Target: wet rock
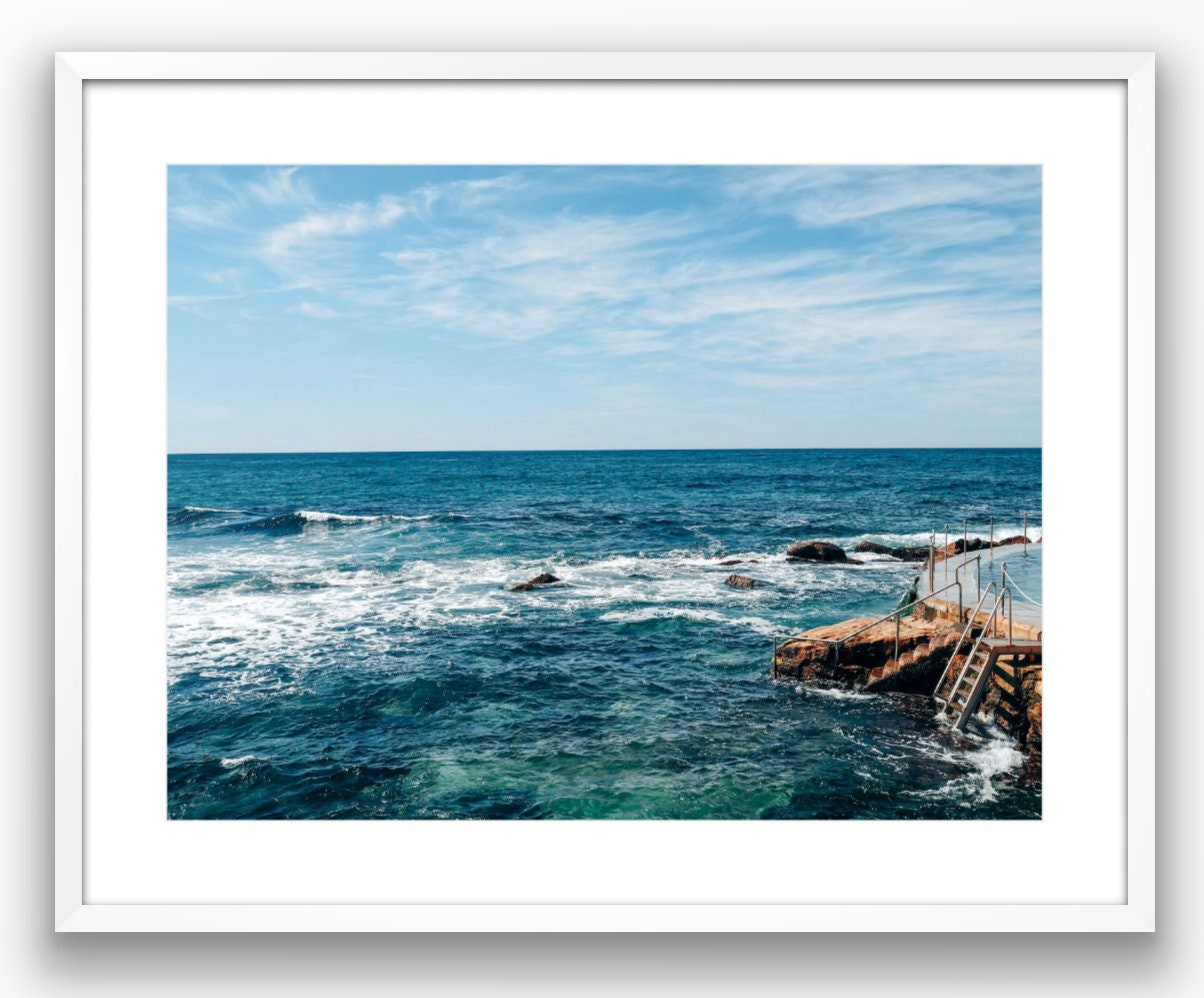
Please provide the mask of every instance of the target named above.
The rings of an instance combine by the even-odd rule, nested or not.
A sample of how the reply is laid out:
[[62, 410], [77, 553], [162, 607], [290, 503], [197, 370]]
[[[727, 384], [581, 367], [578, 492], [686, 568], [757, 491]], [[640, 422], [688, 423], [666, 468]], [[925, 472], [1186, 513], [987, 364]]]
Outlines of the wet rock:
[[814, 561], [834, 563], [847, 562], [848, 558], [843, 549], [833, 543], [822, 541], [808, 541], [796, 543], [790, 546], [787, 551], [787, 558], [791, 560]]
[[[778, 675], [839, 685], [852, 689], [929, 694], [947, 662], [959, 630], [956, 624], [945, 621], [927, 622], [905, 617], [900, 623], [897, 660], [894, 621], [885, 621], [863, 630], [874, 618], [861, 618], [810, 630], [779, 645], [775, 658], [775, 669]], [[843, 639], [838, 653], [829, 642], [835, 639]]]
[[893, 547], [875, 542], [863, 541], [858, 543], [854, 549], [854, 553], [873, 553], [890, 556], [900, 560], [909, 561], [926, 561], [930, 553], [927, 546], [919, 546], [909, 547], [905, 546]]
[[979, 538], [971, 538], [967, 541], [960, 538], [943, 547], [938, 547], [936, 554], [936, 562], [955, 555], [982, 550], [988, 548], [988, 543]]
[[717, 564], [725, 567], [738, 565], [743, 563], [743, 559], [731, 558], [732, 559], [720, 560]]
[[1042, 734], [1042, 672], [1040, 663], [1026, 656], [1018, 660], [1004, 655], [995, 664], [991, 683], [987, 687], [978, 708], [979, 713], [993, 719], [995, 724], [1014, 737], [1016, 746], [1026, 757], [1025, 766], [1018, 778], [1019, 783], [1040, 783]]
[[[907, 617], [899, 620], [897, 632], [894, 620], [874, 622], [872, 618], [860, 618], [814, 628], [781, 643], [775, 648], [774, 675], [861, 691], [932, 695], [934, 685], [940, 682], [940, 695], [947, 701], [965, 664], [970, 648], [982, 630], [976, 625], [971, 627], [963, 642], [961, 624], [940, 615], [930, 618]], [[1024, 769], [1014, 778], [1020, 783], [1040, 784], [1042, 765], [1042, 671], [1039, 657], [1027, 655], [1016, 658], [1006, 655], [997, 660], [976, 712], [1009, 733], [1025, 757]], [[949, 659], [955, 648], [961, 650], [956, 659]]]
[[764, 587], [765, 583], [743, 575], [737, 574], [731, 574], [725, 579], [725, 584], [730, 587], [744, 589], [751, 589]]
[[521, 592], [552, 585], [561, 582], [559, 578], [549, 573], [542, 573], [524, 583], [511, 587], [510, 592]]

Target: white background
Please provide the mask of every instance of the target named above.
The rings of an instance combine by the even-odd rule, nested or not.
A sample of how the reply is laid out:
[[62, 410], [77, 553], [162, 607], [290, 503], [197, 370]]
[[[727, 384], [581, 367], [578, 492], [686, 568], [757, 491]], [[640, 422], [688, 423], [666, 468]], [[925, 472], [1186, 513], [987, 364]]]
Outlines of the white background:
[[750, 0], [726, 11], [703, 4], [608, 3], [571, 18], [557, 16], [552, 5], [442, 4], [437, 12], [345, 0], [337, 6], [213, 0], [203, 4], [51, 3], [9, 14], [3, 46], [6, 216], [3, 267], [9, 354], [4, 370], [5, 442], [11, 470], [3, 507], [11, 560], [2, 582], [9, 686], [3, 730], [8, 771], [4, 876], [6, 974], [18, 993], [260, 993], [277, 985], [292, 992], [317, 993], [354, 986], [372, 992], [459, 982], [493, 991], [538, 991], [548, 981], [598, 992], [641, 985], [659, 990], [811, 989], [852, 993], [962, 991], [966, 980], [935, 970], [950, 954], [949, 940], [903, 936], [887, 939], [397, 940], [51, 938], [50, 933], [50, 473], [50, 376], [51, 53], [52, 49], [190, 48], [769, 48], [832, 49], [930, 48], [1158, 49], [1159, 58], [1159, 509], [1164, 547], [1159, 643], [1161, 732], [1159, 934], [1149, 938], [964, 939], [955, 945], [976, 967], [971, 986], [977, 993], [1033, 992], [1184, 993], [1198, 966], [1193, 956], [1200, 865], [1192, 847], [1198, 783], [1191, 749], [1200, 683], [1188, 639], [1190, 547], [1198, 504], [1199, 344], [1189, 333], [1199, 321], [1200, 174], [1198, 110], [1204, 98], [1196, 27], [1185, 3], [1082, 4], [1052, 0], [966, 8], [963, 3], [848, 3], [814, 12]]
[[[85, 903], [337, 903], [1122, 903], [1125, 899], [1124, 563], [1113, 546], [1088, 539], [1123, 537], [1124, 245], [1125, 90], [1121, 83], [981, 84], [226, 84], [85, 84], [85, 725]], [[1041, 823], [857, 822], [275, 823], [166, 821], [164, 697], [165, 185], [167, 163], [304, 162], [465, 163], [1040, 163], [1043, 167], [1045, 417], [1044, 424], [1045, 676], [1044, 811]], [[1007, 876], [960, 876], [949, 866], [969, 834], [979, 855], [1024, 855]], [[1089, 641], [1076, 622], [1092, 620]]]

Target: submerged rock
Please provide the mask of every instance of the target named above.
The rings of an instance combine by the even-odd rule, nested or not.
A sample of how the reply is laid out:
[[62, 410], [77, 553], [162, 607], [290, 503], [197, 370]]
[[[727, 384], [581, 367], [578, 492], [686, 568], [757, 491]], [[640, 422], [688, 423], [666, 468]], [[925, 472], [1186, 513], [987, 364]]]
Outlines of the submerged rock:
[[915, 546], [911, 547], [898, 547], [893, 549], [892, 553], [895, 558], [905, 561], [926, 561], [929, 556], [929, 548], [926, 546]]
[[790, 546], [785, 554], [789, 560], [798, 560], [828, 562], [832, 563], [845, 562], [849, 560], [843, 549], [837, 545], [826, 541], [808, 541], [797, 543]]
[[738, 565], [743, 563], [743, 559], [731, 558], [732, 559], [720, 560], [717, 564], [725, 567]]
[[731, 574], [726, 578], [725, 583], [728, 587], [747, 589], [759, 588], [764, 587], [765, 583], [747, 576], [736, 574]]
[[555, 584], [561, 582], [559, 578], [549, 573], [542, 573], [527, 581], [515, 586], [510, 589], [511, 592], [521, 592]]

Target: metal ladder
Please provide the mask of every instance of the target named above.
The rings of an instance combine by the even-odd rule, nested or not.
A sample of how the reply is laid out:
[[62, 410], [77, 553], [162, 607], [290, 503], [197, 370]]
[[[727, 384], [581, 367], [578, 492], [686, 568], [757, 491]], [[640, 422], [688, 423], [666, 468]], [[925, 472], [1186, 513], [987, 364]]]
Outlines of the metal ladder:
[[947, 701], [941, 696], [940, 692], [961, 648], [966, 642], [977, 621], [978, 615], [987, 599], [997, 595], [998, 585], [992, 580], [980, 595], [976, 606], [967, 614], [963, 615], [959, 605], [959, 622], [964, 620], [965, 624], [962, 632], [951, 653], [947, 663], [933, 690], [932, 696], [943, 704]]
[[[939, 689], [944, 681], [944, 673], [934, 696], [943, 703], [943, 716], [958, 731], [964, 730], [986, 689], [996, 660], [1003, 650], [1012, 648], [1012, 637], [1006, 639], [987, 637], [1005, 601], [1010, 605], [1011, 591], [1005, 586], [1000, 592], [953, 686], [947, 701], [939, 696]], [[974, 621], [973, 613], [962, 636], [967, 634]], [[960, 639], [954, 651], [962, 645]], [[950, 664], [954, 661], [951, 655]]]

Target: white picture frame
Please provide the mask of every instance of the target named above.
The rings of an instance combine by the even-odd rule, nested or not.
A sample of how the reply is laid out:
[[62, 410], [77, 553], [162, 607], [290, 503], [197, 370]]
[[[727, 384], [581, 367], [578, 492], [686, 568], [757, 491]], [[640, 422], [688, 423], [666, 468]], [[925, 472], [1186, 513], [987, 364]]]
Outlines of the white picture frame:
[[[164, 903], [115, 903], [90, 901], [86, 888], [84, 705], [88, 679], [84, 553], [89, 498], [84, 487], [89, 452], [84, 403], [85, 365], [96, 353], [85, 349], [85, 86], [92, 81], [543, 81], [550, 87], [570, 81], [862, 81], [1112, 81], [1125, 87], [1126, 313], [1125, 455], [1127, 490], [1123, 500], [1128, 525], [1154, 522], [1154, 57], [1145, 53], [558, 53], [60, 53], [55, 63], [55, 521], [55, 923], [57, 931], [415, 931], [479, 930], [817, 931], [1153, 931], [1154, 919], [1154, 660], [1143, 636], [1154, 633], [1153, 586], [1128, 585], [1125, 602], [1127, 705], [1123, 729], [1127, 768], [1122, 775], [1125, 797], [1124, 899], [1117, 903], [952, 904], [930, 903], [676, 903], [673, 898], [639, 903], [577, 901], [454, 903], [434, 897], [423, 903], [224, 903], [219, 899], [173, 898]], [[1153, 580], [1153, 549], [1128, 529], [1125, 570], [1129, 579]]]

